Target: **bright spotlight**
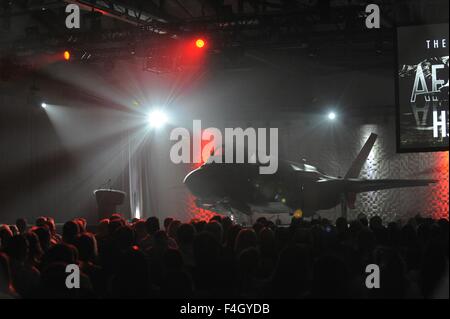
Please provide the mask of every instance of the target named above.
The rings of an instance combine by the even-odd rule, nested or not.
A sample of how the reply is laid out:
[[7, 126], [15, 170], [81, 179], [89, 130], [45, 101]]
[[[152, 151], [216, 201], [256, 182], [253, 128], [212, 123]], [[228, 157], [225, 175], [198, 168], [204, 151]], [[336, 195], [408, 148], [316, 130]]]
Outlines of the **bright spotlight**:
[[205, 40], [204, 40], [200, 38], [196, 40], [195, 43], [196, 47], [200, 49], [203, 48], [204, 48], [205, 44], [206, 44]]
[[335, 120], [336, 118], [336, 114], [334, 112], [330, 112], [329, 114], [328, 112], [328, 119], [331, 120]]
[[160, 110], [153, 110], [155, 111], [151, 111], [147, 116], [147, 120], [150, 127], [155, 128], [159, 128], [163, 126], [167, 123], [168, 119], [167, 115], [162, 111]]
[[65, 50], [63, 54], [64, 60], [69, 61], [71, 57], [70, 51]]
[[44, 108], [48, 107], [47, 106], [47, 105], [44, 101], [42, 104], [41, 102], [41, 107]]

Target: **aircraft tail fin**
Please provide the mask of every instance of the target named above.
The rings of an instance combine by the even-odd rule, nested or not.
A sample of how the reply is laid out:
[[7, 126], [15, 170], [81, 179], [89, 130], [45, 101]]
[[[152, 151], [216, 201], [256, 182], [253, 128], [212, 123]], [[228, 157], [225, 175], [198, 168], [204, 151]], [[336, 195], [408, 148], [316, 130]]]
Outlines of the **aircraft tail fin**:
[[376, 140], [378, 136], [377, 134], [371, 133], [371, 134], [362, 148], [358, 155], [353, 162], [350, 168], [344, 177], [344, 179], [358, 178], [362, 168], [368, 157]]

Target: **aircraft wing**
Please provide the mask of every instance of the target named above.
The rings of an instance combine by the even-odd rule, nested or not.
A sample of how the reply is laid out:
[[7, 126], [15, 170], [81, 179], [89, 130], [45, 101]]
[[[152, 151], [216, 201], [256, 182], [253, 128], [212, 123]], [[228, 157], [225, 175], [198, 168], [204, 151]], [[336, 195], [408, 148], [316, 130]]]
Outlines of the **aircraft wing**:
[[373, 180], [353, 179], [346, 180], [347, 184], [346, 186], [347, 192], [357, 193], [373, 191], [388, 189], [401, 188], [409, 187], [428, 186], [437, 182], [437, 180], [428, 179], [416, 180], [390, 179]]

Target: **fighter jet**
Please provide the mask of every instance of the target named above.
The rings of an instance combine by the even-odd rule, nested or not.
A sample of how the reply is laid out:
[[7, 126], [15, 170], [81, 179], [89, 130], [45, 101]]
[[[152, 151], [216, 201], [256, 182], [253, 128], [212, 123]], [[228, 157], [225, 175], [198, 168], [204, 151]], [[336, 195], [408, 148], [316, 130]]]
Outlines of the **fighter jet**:
[[260, 175], [259, 170], [260, 163], [253, 163], [231, 164], [208, 162], [187, 174], [183, 182], [196, 198], [196, 205], [200, 208], [218, 212], [239, 212], [250, 216], [254, 212], [278, 214], [300, 212], [303, 217], [313, 216], [317, 211], [331, 209], [341, 204], [342, 209], [353, 208], [358, 193], [397, 188], [423, 186], [427, 186], [437, 181], [429, 179], [417, 180], [389, 179], [371, 180], [358, 178], [378, 135], [372, 133], [344, 177], [335, 177], [327, 175], [315, 167], [307, 164], [288, 161], [279, 161], [277, 173], [270, 175]]

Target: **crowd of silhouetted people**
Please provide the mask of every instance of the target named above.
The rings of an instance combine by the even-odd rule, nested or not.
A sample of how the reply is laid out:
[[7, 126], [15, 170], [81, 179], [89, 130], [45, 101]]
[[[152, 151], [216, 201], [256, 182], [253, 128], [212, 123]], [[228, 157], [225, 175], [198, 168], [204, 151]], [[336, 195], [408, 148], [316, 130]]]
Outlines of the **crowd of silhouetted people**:
[[[51, 217], [39, 217], [32, 226], [24, 219], [18, 219], [15, 225], [0, 225], [0, 298], [294, 298], [305, 299], [328, 298], [448, 298], [448, 285], [449, 222], [444, 219], [436, 220], [418, 216], [407, 221], [384, 224], [379, 216], [368, 218], [362, 215], [350, 222], [343, 218], [337, 219], [335, 224], [325, 219], [311, 220], [293, 218], [289, 227], [278, 226], [270, 220], [261, 217], [251, 226], [246, 227], [233, 223], [229, 217], [215, 216], [208, 221], [194, 220], [184, 223], [168, 217], [162, 221], [155, 217], [142, 220], [127, 221], [118, 213], [92, 227], [82, 218], [65, 222], [60, 235]], [[367, 275], [366, 268], [369, 264], [378, 265], [380, 270], [380, 287], [369, 289], [366, 284]], [[80, 270], [79, 288], [68, 289], [67, 282], [67, 265], [77, 264]]]

